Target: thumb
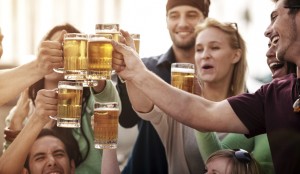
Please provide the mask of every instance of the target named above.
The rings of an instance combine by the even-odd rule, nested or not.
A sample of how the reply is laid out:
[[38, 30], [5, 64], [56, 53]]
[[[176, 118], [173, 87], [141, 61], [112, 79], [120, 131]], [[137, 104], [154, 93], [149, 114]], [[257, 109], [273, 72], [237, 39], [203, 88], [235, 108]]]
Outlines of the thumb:
[[125, 56], [125, 55], [129, 55], [133, 53], [133, 49], [131, 47], [127, 46], [124, 44], [117, 42], [113, 40], [112, 41], [112, 45], [115, 51], [116, 51], [120, 53]]
[[58, 42], [62, 43], [64, 39], [64, 35], [67, 33], [66, 30], [62, 30], [62, 32], [61, 32], [59, 37], [58, 37], [56, 41], [60, 41]]

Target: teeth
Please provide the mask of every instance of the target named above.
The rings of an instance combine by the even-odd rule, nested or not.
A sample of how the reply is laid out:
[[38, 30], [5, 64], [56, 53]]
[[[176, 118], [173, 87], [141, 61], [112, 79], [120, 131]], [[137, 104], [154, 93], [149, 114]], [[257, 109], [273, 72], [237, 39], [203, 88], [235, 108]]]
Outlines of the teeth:
[[270, 64], [270, 66], [271, 68], [275, 66], [281, 65], [282, 64], [278, 62], [274, 62]]
[[276, 45], [279, 39], [279, 36], [275, 36], [274, 38], [273, 36], [271, 43], [272, 45]]
[[191, 32], [178, 32], [179, 35], [187, 35]]

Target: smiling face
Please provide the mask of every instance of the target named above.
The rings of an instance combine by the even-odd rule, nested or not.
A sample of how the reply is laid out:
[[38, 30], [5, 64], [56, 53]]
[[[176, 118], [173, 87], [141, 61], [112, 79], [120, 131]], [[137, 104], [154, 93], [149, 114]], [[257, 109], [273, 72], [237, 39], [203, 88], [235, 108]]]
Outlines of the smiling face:
[[276, 46], [277, 40], [274, 39], [272, 44], [270, 41], [268, 45], [269, 47], [269, 48], [266, 54], [267, 58], [267, 63], [272, 73], [272, 75], [273, 79], [277, 78], [282, 77], [287, 74], [287, 63], [284, 61], [279, 61], [276, 57]]
[[194, 29], [197, 24], [204, 19], [204, 17], [203, 13], [196, 8], [191, 6], [185, 5], [181, 5], [183, 6], [177, 6], [173, 8], [170, 9], [167, 13], [167, 25], [169, 32], [170, 36], [174, 46], [183, 49], [189, 49], [194, 47], [195, 40], [195, 36]]
[[29, 153], [29, 163], [30, 173], [33, 174], [47, 174], [51, 173], [60, 174], [71, 174], [75, 172], [74, 161], [70, 162], [70, 160], [68, 156], [64, 145], [59, 139], [52, 136], [46, 136], [40, 138], [36, 140], [31, 149]]
[[276, 3], [274, 11], [271, 14], [271, 24], [270, 24], [265, 32], [265, 36], [269, 38], [273, 43], [275, 39], [276, 41], [277, 39], [277, 49], [276, 51], [277, 57], [280, 61], [285, 60], [287, 60], [295, 63], [300, 62], [299, 58], [300, 54], [300, 50], [298, 49], [300, 45], [300, 34], [296, 34], [300, 32], [300, 27], [296, 27], [300, 24], [300, 14], [299, 12], [294, 15], [295, 14], [289, 14], [289, 10], [288, 8], [284, 8], [283, 1], [285, 0], [280, 0]]
[[239, 52], [235, 49], [231, 48], [229, 41], [229, 36], [218, 28], [210, 27], [205, 29], [199, 33], [196, 39], [196, 48], [195, 59], [198, 78], [200, 78], [203, 82], [210, 83], [224, 83], [225, 79], [226, 81], [231, 79], [235, 63], [236, 63], [240, 60], [240, 56]]

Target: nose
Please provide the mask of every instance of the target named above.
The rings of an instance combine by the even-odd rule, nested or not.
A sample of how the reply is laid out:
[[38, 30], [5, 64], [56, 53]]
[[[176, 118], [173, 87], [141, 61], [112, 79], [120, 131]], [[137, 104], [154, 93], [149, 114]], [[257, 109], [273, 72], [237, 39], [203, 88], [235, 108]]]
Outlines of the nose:
[[204, 49], [202, 52], [202, 54], [201, 52], [199, 56], [200, 58], [201, 59], [207, 59], [211, 57], [210, 52], [208, 49]]
[[183, 27], [187, 26], [187, 20], [185, 16], [184, 15], [180, 15], [179, 21], [178, 22], [178, 26]]
[[264, 33], [265, 37], [271, 38], [272, 28], [272, 24], [270, 24], [266, 29], [266, 31]]
[[47, 157], [47, 166], [49, 167], [56, 166], [56, 161], [54, 157], [54, 156], [51, 155]]

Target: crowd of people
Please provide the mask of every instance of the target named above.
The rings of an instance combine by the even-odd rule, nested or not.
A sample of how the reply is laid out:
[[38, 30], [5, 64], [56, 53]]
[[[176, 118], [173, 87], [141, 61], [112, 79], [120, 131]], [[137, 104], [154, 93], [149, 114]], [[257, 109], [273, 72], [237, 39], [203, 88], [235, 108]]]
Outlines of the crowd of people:
[[[247, 44], [239, 32], [237, 22], [225, 23], [209, 17], [210, 0], [168, 0], [166, 6], [166, 23], [173, 44], [167, 52], [160, 55], [141, 59], [135, 50], [134, 42], [129, 32], [121, 29], [119, 41], [112, 41], [112, 66], [119, 78], [114, 83], [110, 80], [99, 80], [96, 86], [84, 88], [82, 97], [81, 128], [58, 128], [55, 121], [49, 117], [57, 114], [58, 96], [56, 90], [58, 82], [64, 80], [64, 75], [53, 71], [53, 69], [63, 67], [63, 35], [67, 33], [81, 33], [77, 28], [69, 24], [55, 26], [42, 39], [35, 60], [15, 68], [0, 71], [0, 94], [2, 98], [0, 106], [16, 96], [20, 95], [17, 103], [6, 118], [4, 132], [5, 140], [3, 153], [0, 158], [0, 173], [101, 173], [105, 174], [164, 173], [221, 173], [248, 174], [297, 173], [300, 169], [300, 150], [298, 146], [300, 142], [300, 122], [297, 102], [300, 96], [298, 67], [300, 66], [298, 59], [300, 13], [300, 3], [296, 0], [272, 0], [275, 5], [270, 15], [270, 23], [264, 34], [269, 40], [269, 48], [266, 52], [267, 62], [274, 79], [253, 93], [248, 92], [246, 84], [247, 60], [246, 56]], [[92, 122], [94, 102], [118, 102], [120, 107], [119, 124], [126, 128], [138, 125], [138, 136], [125, 167], [121, 170], [118, 162], [116, 149], [95, 149], [94, 144], [94, 136]], [[181, 63], [191, 63], [195, 65], [194, 93], [190, 93], [171, 86], [171, 63]], [[0, 32], [0, 56], [2, 56], [2, 43], [3, 36]]]

